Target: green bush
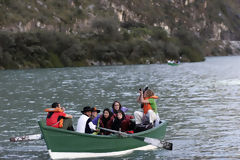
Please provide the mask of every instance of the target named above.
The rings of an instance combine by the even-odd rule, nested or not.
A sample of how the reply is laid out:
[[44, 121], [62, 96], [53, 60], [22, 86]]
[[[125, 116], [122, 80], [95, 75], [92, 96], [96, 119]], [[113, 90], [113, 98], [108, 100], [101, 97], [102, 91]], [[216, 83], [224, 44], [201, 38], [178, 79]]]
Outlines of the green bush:
[[49, 60], [52, 68], [53, 67], [64, 67], [64, 66], [59, 56], [53, 53], [50, 53], [50, 57]]
[[38, 32], [37, 35], [41, 45], [47, 49], [48, 51], [56, 54], [59, 55], [65, 50], [66, 50], [72, 46], [73, 44], [78, 43], [76, 39], [71, 36], [64, 34], [66, 33], [56, 32]]
[[150, 35], [150, 30], [147, 28], [132, 28], [131, 32], [130, 33], [131, 36], [135, 38], [144, 38], [148, 35]]
[[133, 49], [131, 53], [130, 54], [129, 58], [134, 64], [141, 63], [146, 63], [146, 58], [151, 57], [154, 50], [154, 49], [148, 42], [140, 40], [135, 40], [137, 41], [134, 41]]
[[15, 40], [11, 33], [5, 32], [0, 32], [0, 46], [2, 47], [3, 51], [8, 51], [8, 50], [16, 45], [15, 42]]
[[38, 32], [37, 35], [37, 36], [39, 40], [41, 45], [45, 47], [49, 52], [57, 53], [59, 45], [58, 47], [58, 44], [56, 43], [57, 41], [57, 34], [54, 32], [48, 32], [40, 31], [42, 32]]
[[153, 57], [157, 60], [155, 61], [164, 62], [166, 58], [165, 57], [165, 53], [164, 55], [165, 51], [165, 42], [164, 42], [160, 40], [156, 41], [151, 42], [151, 46], [153, 47]]
[[127, 22], [123, 22], [119, 25], [122, 25], [120, 26], [127, 29], [136, 28], [144, 28], [147, 26], [142, 23], [137, 22], [133, 21], [125, 21]]
[[176, 32], [174, 35], [177, 37], [182, 44], [188, 46], [186, 45], [190, 45], [191, 46], [193, 42], [199, 41], [197, 40], [199, 39], [196, 35], [195, 36], [193, 32], [189, 31], [184, 28], [180, 27]]
[[18, 32], [20, 33], [16, 33], [15, 36], [15, 41], [16, 45], [21, 46], [30, 46], [39, 44], [40, 41], [39, 40], [35, 33], [23, 32]]
[[112, 17], [102, 18], [103, 17], [98, 17], [93, 21], [92, 26], [92, 27], [95, 31], [96, 30], [97, 35], [99, 36], [99, 40], [109, 41], [113, 41], [118, 39], [119, 37], [118, 29], [119, 25], [116, 19]]
[[168, 36], [166, 31], [164, 29], [157, 27], [159, 28], [153, 28], [151, 35], [151, 38], [154, 40], [160, 40], [167, 41], [168, 40]]
[[15, 62], [14, 61], [12, 55], [8, 52], [2, 52], [0, 59], [0, 66], [3, 66], [3, 68], [10, 69], [17, 69], [18, 67], [17, 63]]
[[130, 41], [132, 37], [128, 32], [129, 31], [124, 30], [123, 29], [122, 34], [123, 41]]
[[186, 46], [182, 48], [180, 52], [180, 54], [182, 57], [186, 57], [190, 62], [196, 62], [203, 61], [204, 59], [203, 55], [202, 55], [198, 52], [192, 48]]
[[62, 52], [61, 57], [61, 61], [65, 64], [63, 65], [69, 66], [73, 66], [72, 63], [76, 61], [81, 61], [85, 60], [86, 56], [87, 58], [87, 54], [88, 54], [86, 49], [80, 44], [73, 44], [71, 47]]
[[170, 42], [171, 43], [166, 43], [165, 48], [165, 57], [169, 58], [170, 59], [179, 59], [179, 47], [178, 47], [174, 44]]

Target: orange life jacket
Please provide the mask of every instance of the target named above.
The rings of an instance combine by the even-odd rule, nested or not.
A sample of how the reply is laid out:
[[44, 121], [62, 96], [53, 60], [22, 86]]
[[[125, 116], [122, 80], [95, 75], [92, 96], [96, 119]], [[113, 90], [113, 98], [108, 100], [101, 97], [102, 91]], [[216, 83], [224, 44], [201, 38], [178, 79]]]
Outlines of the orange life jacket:
[[[148, 110], [151, 109], [152, 111], [152, 108], [150, 104], [151, 103], [144, 103], [143, 110], [145, 115], [146, 113], [147, 115]], [[156, 99], [158, 99], [158, 96], [153, 96], [149, 97], [143, 99], [146, 100], [147, 100], [151, 98]]]
[[[65, 112], [60, 108], [47, 108], [43, 111], [48, 112]], [[58, 124], [59, 128], [62, 128], [63, 126], [63, 118], [62, 118], [56, 123], [60, 123]], [[54, 123], [54, 125], [55, 125], [55, 124]]]
[[43, 111], [48, 112], [62, 112], [64, 111], [60, 108], [47, 108]]

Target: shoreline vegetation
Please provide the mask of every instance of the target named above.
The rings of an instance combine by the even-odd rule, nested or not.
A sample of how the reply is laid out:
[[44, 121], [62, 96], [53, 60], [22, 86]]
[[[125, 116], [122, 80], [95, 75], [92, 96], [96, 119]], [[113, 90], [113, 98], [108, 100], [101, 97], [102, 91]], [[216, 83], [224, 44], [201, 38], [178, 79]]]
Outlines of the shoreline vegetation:
[[[130, 33], [124, 30], [120, 32], [115, 29], [118, 29], [110, 26], [102, 26], [103, 33], [88, 33], [84, 35], [68, 35], [64, 33], [58, 32], [41, 31], [35, 32], [22, 32], [16, 33], [4, 32], [0, 32], [0, 43], [2, 44], [0, 48], [0, 68], [5, 69], [45, 68], [60, 67], [73, 67], [97, 65], [113, 65], [136, 64], [166, 63], [168, 59], [178, 59], [182, 57], [181, 61], [188, 62], [204, 61], [204, 50], [202, 49], [204, 44], [200, 39], [189, 32], [183, 30], [178, 32], [175, 37], [168, 37], [167, 33], [162, 28], [154, 28], [150, 29], [146, 28], [133, 28]], [[149, 38], [142, 38], [146, 36]]]
[[196, 36], [191, 32], [184, 30], [177, 31], [174, 36], [169, 37], [166, 31], [158, 27], [145, 28], [147, 27], [135, 27], [120, 31], [109, 23], [105, 23], [100, 26], [102, 33], [94, 33], [92, 32], [79, 35], [70, 35], [60, 32], [47, 31], [25, 32], [12, 33], [10, 32], [0, 32], [0, 69], [17, 69], [40, 68], [53, 68], [70, 67], [93, 66], [118, 65], [137, 64], [156, 64], [167, 63], [168, 58], [169, 59], [179, 60], [181, 56], [181, 62], [193, 62], [204, 61], [205, 59], [206, 52], [211, 52], [210, 55], [227, 55], [232, 53], [230, 46], [224, 50], [220, 50], [216, 46], [212, 47], [205, 41]]
[[229, 42], [233, 40], [237, 41], [240, 36], [238, 31], [240, 22], [238, 18], [234, 1], [217, 0], [209, 1], [200, 1], [188, 0], [152, 2], [148, 1], [135, 1], [131, 2], [126, 1], [106, 0], [101, 1], [97, 0], [82, 0], [54, 1], [36, 0], [32, 1], [20, 0], [0, 0], [0, 69], [56, 68], [63, 67], [98, 66], [111, 65], [167, 63], [168, 58], [178, 61], [181, 56], [181, 62], [195, 62], [204, 61], [206, 56], [222, 56], [231, 55], [235, 52]]

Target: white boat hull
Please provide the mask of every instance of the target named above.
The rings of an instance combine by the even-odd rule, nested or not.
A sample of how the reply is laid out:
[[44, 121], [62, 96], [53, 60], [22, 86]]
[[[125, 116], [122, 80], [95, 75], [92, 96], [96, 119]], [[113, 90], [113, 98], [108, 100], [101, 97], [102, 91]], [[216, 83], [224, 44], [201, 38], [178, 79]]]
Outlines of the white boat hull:
[[50, 150], [48, 150], [49, 154], [52, 160], [53, 159], [71, 159], [84, 158], [88, 158], [105, 157], [111, 157], [124, 155], [129, 154], [136, 150], [143, 150], [141, 151], [148, 150], [152, 150], [158, 148], [155, 146], [151, 145], [147, 145], [145, 146], [133, 149], [123, 151], [113, 152], [97, 153], [81, 152], [53, 152]]

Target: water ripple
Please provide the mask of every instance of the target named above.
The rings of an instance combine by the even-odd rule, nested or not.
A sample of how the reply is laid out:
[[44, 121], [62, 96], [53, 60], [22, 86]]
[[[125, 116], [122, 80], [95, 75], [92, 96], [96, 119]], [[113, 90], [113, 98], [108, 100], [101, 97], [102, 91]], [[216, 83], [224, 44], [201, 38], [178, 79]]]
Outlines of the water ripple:
[[160, 97], [157, 101], [160, 118], [168, 120], [169, 124], [167, 128], [166, 139], [170, 141], [174, 144], [174, 151], [168, 151], [161, 149], [143, 152], [134, 152], [133, 154], [115, 158], [116, 159], [213, 159], [240, 159], [239, 147], [240, 137], [239, 121], [240, 105], [239, 99], [240, 95], [240, 63], [239, 65], [240, 57], [220, 57], [216, 58], [207, 58], [206, 62], [194, 63], [184, 63], [176, 67], [165, 65], [140, 65], [118, 66], [92, 67], [49, 69], [18, 70], [0, 71], [0, 105], [1, 109], [0, 122], [0, 159], [50, 159], [47, 153], [47, 149], [44, 141], [34, 141], [19, 143], [9, 143], [9, 137], [41, 133], [37, 121], [46, 118], [46, 113], [42, 111], [56, 101], [59, 102], [66, 108], [66, 112], [73, 115], [74, 124], [76, 127], [76, 122], [81, 113], [82, 108], [87, 105], [96, 106], [102, 110], [106, 107], [111, 107], [113, 101], [118, 100], [125, 106], [129, 108], [128, 114], [132, 114], [136, 110], [140, 110], [140, 105], [135, 101], [138, 94], [138, 89], [148, 86]]

